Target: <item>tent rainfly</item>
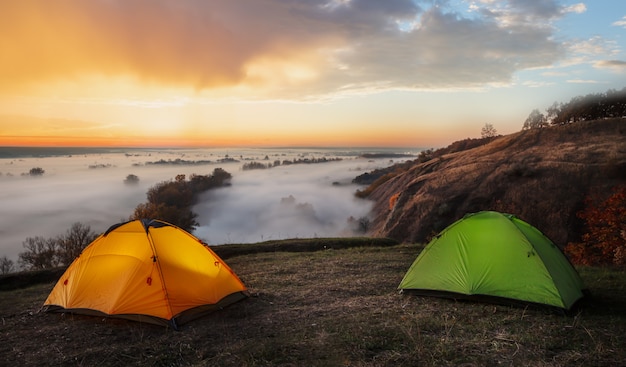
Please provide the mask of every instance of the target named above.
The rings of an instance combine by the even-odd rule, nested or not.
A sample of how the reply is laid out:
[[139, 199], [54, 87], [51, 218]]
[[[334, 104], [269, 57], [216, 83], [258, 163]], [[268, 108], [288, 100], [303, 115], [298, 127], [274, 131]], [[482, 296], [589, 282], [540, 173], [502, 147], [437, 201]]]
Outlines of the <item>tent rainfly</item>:
[[583, 297], [583, 283], [578, 273], [558, 247], [537, 229], [513, 215], [490, 211], [486, 211], [467, 215], [446, 228], [431, 241], [418, 256], [402, 280], [398, 287], [402, 292], [409, 291], [416, 294], [499, 301], [509, 301], [546, 305], [568, 310]]
[[247, 297], [246, 287], [232, 270], [206, 245], [186, 231], [164, 221], [143, 219], [118, 224], [111, 227], [87, 246], [62, 275], [44, 303], [43, 310], [116, 317], [170, 326], [175, 329], [182, 324]]

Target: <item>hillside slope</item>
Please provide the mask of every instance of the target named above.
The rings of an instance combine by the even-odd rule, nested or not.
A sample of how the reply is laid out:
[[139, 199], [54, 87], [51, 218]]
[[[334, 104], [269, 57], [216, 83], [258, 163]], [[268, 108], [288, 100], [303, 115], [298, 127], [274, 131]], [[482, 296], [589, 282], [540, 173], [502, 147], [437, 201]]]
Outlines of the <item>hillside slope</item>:
[[403, 242], [425, 242], [434, 234], [468, 213], [486, 210], [496, 210], [513, 214], [534, 225], [561, 247], [580, 236], [582, 224], [575, 214], [583, 207], [584, 197], [593, 192], [610, 194], [610, 187], [626, 182], [626, 119], [611, 119], [599, 121], [580, 122], [569, 125], [527, 130], [498, 138], [480, 147], [444, 155], [423, 163], [417, 163], [374, 189], [368, 197], [375, 202], [372, 215], [370, 233], [376, 236], [390, 237]]

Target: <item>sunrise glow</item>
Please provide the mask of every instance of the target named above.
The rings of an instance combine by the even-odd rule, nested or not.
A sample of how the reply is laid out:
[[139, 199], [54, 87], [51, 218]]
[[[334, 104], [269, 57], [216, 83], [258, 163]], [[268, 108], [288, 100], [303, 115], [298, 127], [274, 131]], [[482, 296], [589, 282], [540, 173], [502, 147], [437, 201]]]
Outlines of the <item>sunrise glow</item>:
[[623, 34], [626, 6], [620, 2], [577, 3], [569, 1], [550, 1], [555, 6], [518, 8], [491, 1], [458, 1], [435, 7], [426, 2], [403, 0], [388, 6], [379, 3], [361, 6], [359, 1], [302, 2], [297, 8], [284, 1], [141, 2], [32, 0], [2, 2], [0, 12], [0, 146], [158, 146], [171, 147], [272, 146], [365, 146], [436, 147], [464, 138], [479, 137], [481, 127], [489, 122], [502, 134], [518, 131], [533, 108], [544, 109], [556, 101], [565, 102], [578, 95], [623, 88], [626, 84], [626, 58]]

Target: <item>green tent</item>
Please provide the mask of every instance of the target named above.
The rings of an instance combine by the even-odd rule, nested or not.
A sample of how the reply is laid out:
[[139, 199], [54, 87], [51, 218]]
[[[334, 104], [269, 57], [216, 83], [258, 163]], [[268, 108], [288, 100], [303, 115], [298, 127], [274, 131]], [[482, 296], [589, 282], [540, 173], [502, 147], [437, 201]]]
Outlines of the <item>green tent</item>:
[[410, 290], [418, 294], [450, 296], [454, 298], [483, 298], [495, 300], [510, 300], [549, 305], [568, 310], [577, 301], [583, 297], [583, 284], [577, 272], [557, 246], [537, 229], [513, 215], [489, 211], [486, 211], [467, 215], [446, 228], [427, 245], [414, 262], [402, 280], [398, 288], [404, 292]]

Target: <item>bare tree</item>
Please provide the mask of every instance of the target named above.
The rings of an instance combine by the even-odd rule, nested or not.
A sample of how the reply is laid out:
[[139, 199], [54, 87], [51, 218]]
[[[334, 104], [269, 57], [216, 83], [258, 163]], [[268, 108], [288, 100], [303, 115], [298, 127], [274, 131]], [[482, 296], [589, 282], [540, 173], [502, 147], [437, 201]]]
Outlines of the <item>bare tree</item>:
[[83, 249], [93, 241], [97, 237], [96, 233], [92, 231], [90, 226], [76, 221], [64, 236], [57, 238], [57, 256], [59, 264], [66, 266], [70, 265], [73, 260], [79, 256]]
[[23, 247], [27, 250], [19, 254], [19, 259], [20, 267], [29, 270], [34, 270], [50, 268], [58, 266], [59, 262], [56, 254], [57, 239], [51, 238], [47, 239], [39, 236], [34, 237], [28, 237], [23, 243]]
[[0, 256], [0, 274], [7, 274], [13, 272], [15, 269], [14, 264], [15, 263], [6, 256], [2, 256], [1, 258]]
[[83, 249], [97, 237], [88, 225], [77, 222], [72, 225], [65, 235], [54, 238], [44, 238], [39, 236], [26, 238], [22, 245], [27, 250], [19, 254], [19, 263], [21, 268], [28, 270], [34, 270], [50, 268], [69, 265], [75, 258], [79, 256]]
[[493, 125], [489, 123], [486, 123], [484, 127], [481, 130], [481, 137], [483, 138], [487, 138], [496, 137], [497, 135], [497, 131]]

